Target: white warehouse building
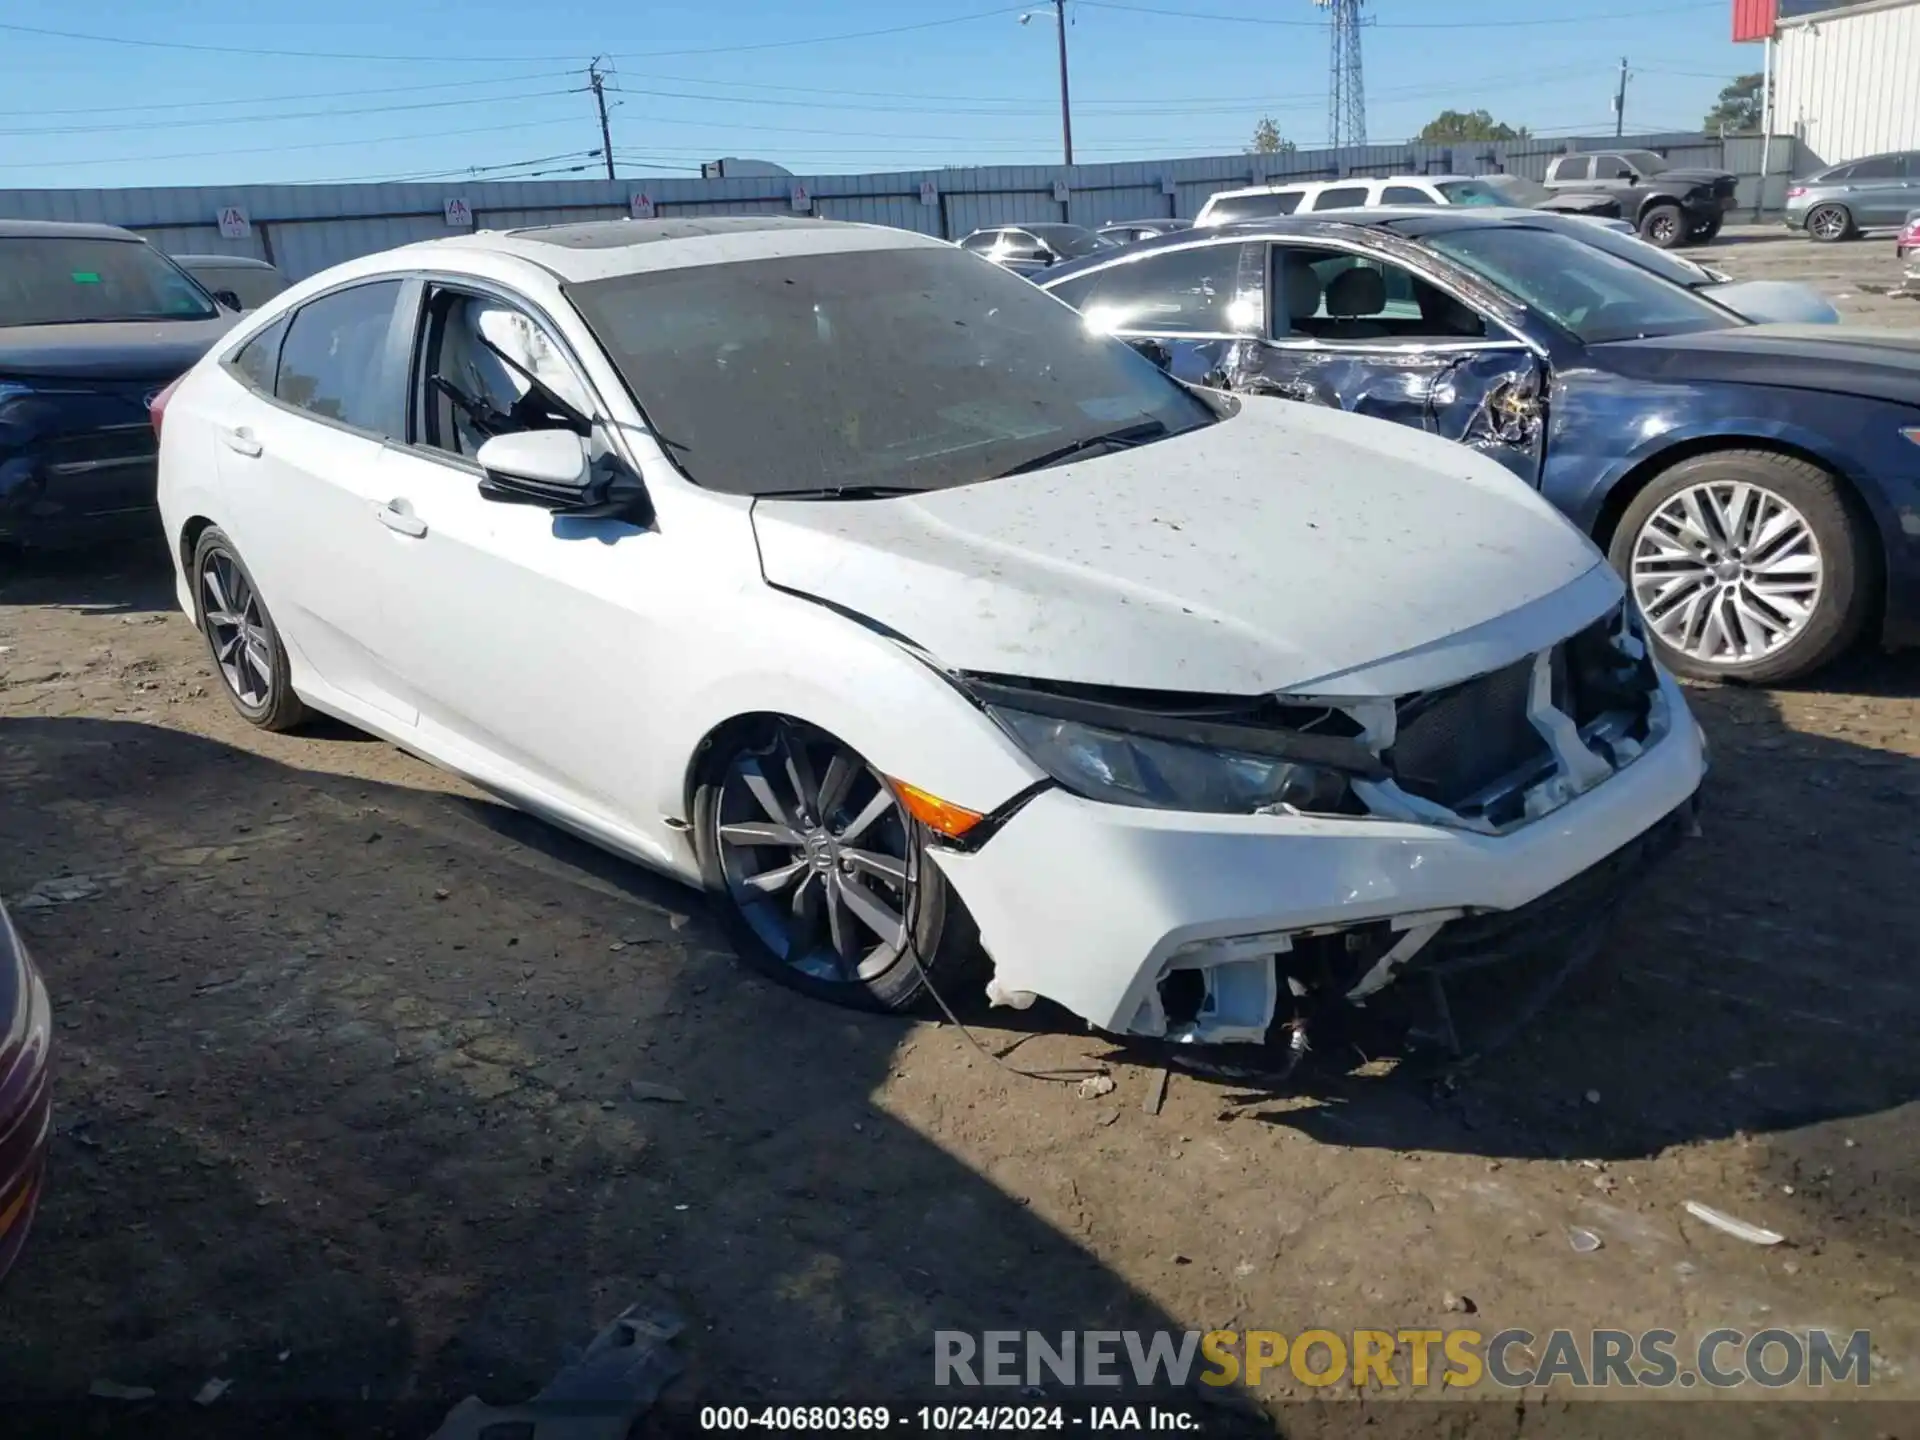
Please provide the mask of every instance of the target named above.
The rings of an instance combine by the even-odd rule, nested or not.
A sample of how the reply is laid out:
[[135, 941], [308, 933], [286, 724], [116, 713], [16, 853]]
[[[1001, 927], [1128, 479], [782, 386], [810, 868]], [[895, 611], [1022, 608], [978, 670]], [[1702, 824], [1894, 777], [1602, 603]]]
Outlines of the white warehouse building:
[[1838, 6], [1830, 0], [1778, 0], [1772, 4], [1735, 0], [1735, 39], [1770, 37], [1772, 132], [1795, 137], [1795, 172], [1804, 175], [1828, 165], [1887, 151], [1920, 150], [1920, 0], [1869, 0]]

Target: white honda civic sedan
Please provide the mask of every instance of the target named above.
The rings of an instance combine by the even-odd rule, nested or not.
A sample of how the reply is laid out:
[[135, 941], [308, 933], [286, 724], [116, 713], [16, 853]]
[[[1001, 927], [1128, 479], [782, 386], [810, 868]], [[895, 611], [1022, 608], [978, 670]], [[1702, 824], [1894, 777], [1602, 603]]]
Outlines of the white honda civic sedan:
[[241, 716], [272, 730], [322, 711], [428, 757], [552, 823], [712, 892], [746, 959], [805, 993], [888, 1009], [975, 988], [1016, 1007], [1046, 996], [1107, 1031], [1244, 1042], [1395, 976], [1524, 953], [1540, 966], [1587, 934], [1640, 863], [1689, 822], [1705, 763], [1701, 735], [1596, 548], [1498, 463], [1437, 437], [1335, 411], [1188, 389], [1024, 280], [940, 241], [900, 231], [791, 218], [736, 217], [565, 225], [438, 239], [337, 266], [266, 303], [156, 403], [162, 506], [180, 593]]

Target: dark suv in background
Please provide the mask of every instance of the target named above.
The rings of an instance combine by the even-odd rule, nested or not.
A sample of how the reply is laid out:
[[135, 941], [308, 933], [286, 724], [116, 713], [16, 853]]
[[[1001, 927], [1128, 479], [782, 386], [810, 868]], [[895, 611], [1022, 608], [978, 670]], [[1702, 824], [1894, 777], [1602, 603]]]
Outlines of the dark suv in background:
[[1786, 193], [1785, 220], [1789, 228], [1804, 229], [1812, 238], [1825, 242], [1845, 240], [1868, 230], [1896, 230], [1902, 227], [1911, 212], [1920, 208], [1920, 150], [1869, 156], [1831, 166], [1793, 184]]
[[238, 318], [171, 260], [135, 233], [106, 225], [0, 220], [0, 542], [62, 548], [154, 527], [157, 442], [147, 410], [154, 397], [210, 349]]
[[1541, 208], [1618, 218], [1634, 225], [1641, 238], [1661, 248], [1706, 243], [1718, 235], [1726, 215], [1736, 204], [1736, 177], [1729, 171], [1707, 168], [1670, 167], [1664, 158], [1647, 150], [1622, 149], [1561, 155], [1551, 161], [1544, 183], [1553, 196]]

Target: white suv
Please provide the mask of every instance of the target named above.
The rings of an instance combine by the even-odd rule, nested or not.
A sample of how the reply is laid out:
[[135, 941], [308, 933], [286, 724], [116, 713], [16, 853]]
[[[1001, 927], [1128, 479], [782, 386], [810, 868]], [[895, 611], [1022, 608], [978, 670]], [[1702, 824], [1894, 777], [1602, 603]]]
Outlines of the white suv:
[[1217, 192], [1207, 200], [1193, 222], [1198, 227], [1283, 215], [1375, 206], [1434, 205], [1530, 206], [1549, 194], [1543, 187], [1516, 175], [1498, 174], [1474, 177], [1455, 175], [1404, 175], [1384, 177], [1362, 177], [1250, 187]]

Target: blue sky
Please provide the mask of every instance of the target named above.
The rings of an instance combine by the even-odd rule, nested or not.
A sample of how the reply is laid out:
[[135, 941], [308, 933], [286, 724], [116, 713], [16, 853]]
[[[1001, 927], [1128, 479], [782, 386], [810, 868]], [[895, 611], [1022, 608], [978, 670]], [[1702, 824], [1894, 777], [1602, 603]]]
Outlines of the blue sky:
[[[1054, 27], [1045, 13], [1019, 25], [1020, 5], [986, 0], [853, 0], [806, 6], [751, 0], [650, 6], [589, 0], [342, 0], [295, 8], [256, 0], [156, 0], [82, 7], [65, 0], [11, 0], [0, 13], [0, 188], [436, 178], [472, 167], [518, 167], [501, 173], [600, 174], [584, 153], [600, 142], [583, 70], [595, 53], [611, 55], [614, 145], [621, 175], [681, 173], [719, 155], [759, 156], [803, 173], [1058, 161], [1060, 154]], [[1631, 60], [1628, 128], [1692, 129], [1733, 74], [1760, 67], [1760, 47], [1729, 42], [1731, 0], [1612, 0], [1538, 0], [1370, 0], [1364, 43], [1370, 139], [1405, 139], [1444, 108], [1481, 109], [1539, 133], [1605, 133], [1620, 56]], [[1069, 6], [1076, 157], [1082, 162], [1239, 151], [1264, 112], [1305, 149], [1325, 140], [1328, 36], [1310, 0], [1077, 0]]]

